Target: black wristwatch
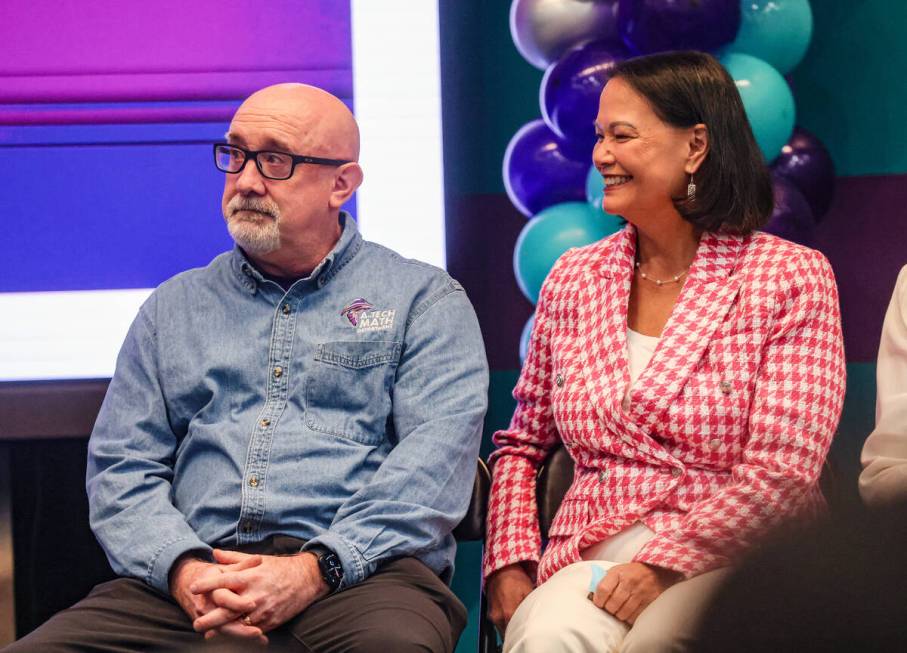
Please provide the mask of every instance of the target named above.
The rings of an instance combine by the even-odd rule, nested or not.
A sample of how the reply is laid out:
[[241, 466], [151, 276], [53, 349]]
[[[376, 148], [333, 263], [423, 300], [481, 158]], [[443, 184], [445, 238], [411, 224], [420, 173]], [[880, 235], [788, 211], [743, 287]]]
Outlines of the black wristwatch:
[[316, 556], [317, 561], [322, 578], [329, 588], [331, 593], [336, 592], [341, 586], [344, 574], [343, 568], [339, 557], [331, 550], [322, 546], [315, 546], [307, 550]]

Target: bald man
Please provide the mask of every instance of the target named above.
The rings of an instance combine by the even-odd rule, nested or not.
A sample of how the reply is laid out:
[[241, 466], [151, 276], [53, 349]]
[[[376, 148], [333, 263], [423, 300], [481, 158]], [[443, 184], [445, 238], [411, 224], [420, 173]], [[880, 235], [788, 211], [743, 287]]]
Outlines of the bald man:
[[346, 105], [330, 94], [309, 86], [285, 83], [252, 94], [237, 110], [224, 143], [214, 145], [215, 165], [224, 172], [223, 214], [236, 246], [201, 269], [190, 270], [163, 283], [140, 309], [120, 352], [115, 373], [90, 440], [87, 479], [91, 526], [120, 579], [96, 587], [88, 597], [10, 647], [10, 651], [157, 650], [247, 650], [252, 643], [290, 651], [452, 651], [466, 620], [465, 609], [449, 589], [455, 545], [450, 531], [466, 512], [487, 398], [487, 366], [477, 320], [461, 286], [444, 272], [363, 240], [342, 207], [361, 183], [358, 128]]

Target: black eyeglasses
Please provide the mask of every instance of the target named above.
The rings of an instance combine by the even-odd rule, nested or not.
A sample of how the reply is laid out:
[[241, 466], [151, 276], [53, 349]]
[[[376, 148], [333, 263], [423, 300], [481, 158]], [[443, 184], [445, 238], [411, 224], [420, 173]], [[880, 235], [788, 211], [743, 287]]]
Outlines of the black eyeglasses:
[[288, 179], [293, 175], [296, 165], [300, 163], [333, 166], [339, 166], [351, 162], [347, 160], [333, 159], [291, 154], [277, 151], [253, 151], [233, 145], [222, 143], [213, 145], [215, 165], [218, 169], [228, 174], [236, 174], [242, 171], [249, 160], [253, 159], [259, 172], [263, 177], [274, 180], [283, 180]]

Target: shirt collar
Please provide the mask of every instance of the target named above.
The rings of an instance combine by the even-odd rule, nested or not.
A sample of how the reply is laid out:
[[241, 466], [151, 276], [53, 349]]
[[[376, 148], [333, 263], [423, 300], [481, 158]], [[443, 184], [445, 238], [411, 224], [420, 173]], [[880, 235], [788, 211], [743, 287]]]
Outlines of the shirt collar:
[[[342, 211], [339, 217], [342, 230], [341, 235], [334, 247], [315, 268], [310, 275], [301, 280], [314, 284], [320, 289], [327, 283], [358, 253], [362, 245], [362, 238], [358, 231], [356, 223], [348, 212]], [[235, 245], [231, 255], [231, 266], [234, 274], [243, 288], [253, 294], [257, 291], [258, 285], [265, 281], [265, 278], [249, 259], [239, 246]]]

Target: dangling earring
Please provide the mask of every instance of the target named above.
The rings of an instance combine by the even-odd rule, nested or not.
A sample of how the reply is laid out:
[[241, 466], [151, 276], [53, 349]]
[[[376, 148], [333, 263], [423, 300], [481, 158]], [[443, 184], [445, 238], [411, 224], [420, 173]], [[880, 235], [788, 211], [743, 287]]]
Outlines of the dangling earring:
[[690, 201], [695, 200], [696, 190], [696, 185], [694, 182], [693, 175], [691, 172], [689, 182], [687, 188], [687, 200]]

